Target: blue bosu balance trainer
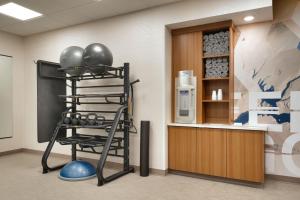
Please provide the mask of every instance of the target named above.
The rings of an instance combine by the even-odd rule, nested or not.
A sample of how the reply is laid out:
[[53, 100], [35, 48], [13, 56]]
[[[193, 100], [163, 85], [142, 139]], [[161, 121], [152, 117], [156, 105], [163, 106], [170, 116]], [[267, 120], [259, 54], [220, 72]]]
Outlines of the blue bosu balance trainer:
[[79, 160], [75, 160], [77, 161], [73, 161], [64, 166], [61, 170], [59, 176], [60, 179], [68, 181], [77, 181], [90, 179], [96, 176], [96, 170], [94, 166], [88, 162]]

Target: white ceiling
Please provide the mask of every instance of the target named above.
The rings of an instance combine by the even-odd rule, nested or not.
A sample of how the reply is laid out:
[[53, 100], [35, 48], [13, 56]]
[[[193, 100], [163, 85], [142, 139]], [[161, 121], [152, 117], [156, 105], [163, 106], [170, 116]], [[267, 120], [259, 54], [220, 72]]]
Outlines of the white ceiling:
[[56, 29], [69, 26], [99, 19], [118, 15], [140, 10], [169, 3], [172, 3], [181, 0], [104, 0], [100, 1], [94, 0], [0, 0], [0, 6], [8, 2], [14, 2], [43, 14], [44, 16], [27, 21], [22, 21], [0, 14], [0, 30], [23, 36]]
[[[167, 27], [171, 29], [175, 29], [187, 27], [200, 25], [202, 24], [206, 24], [223, 21], [229, 20], [233, 20], [234, 25], [243, 25], [251, 23], [255, 23], [269, 21], [273, 20], [273, 8], [271, 7], [264, 7], [262, 8], [254, 9], [246, 11], [227, 14], [216, 16], [205, 18], [187, 21], [188, 22], [181, 22], [172, 24], [168, 24]], [[243, 20], [245, 16], [249, 16], [248, 15], [256, 16], [254, 20], [250, 22], [247, 22]]]

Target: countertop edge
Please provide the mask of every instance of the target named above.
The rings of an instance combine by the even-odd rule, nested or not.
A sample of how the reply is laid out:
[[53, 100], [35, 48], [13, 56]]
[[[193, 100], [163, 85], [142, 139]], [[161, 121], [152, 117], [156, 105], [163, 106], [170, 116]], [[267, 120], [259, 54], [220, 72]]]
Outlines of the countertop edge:
[[238, 126], [240, 125], [220, 124], [190, 124], [172, 123], [168, 123], [167, 126], [184, 127], [188, 127], [203, 128], [207, 128], [224, 129], [242, 130], [265, 131], [268, 131], [268, 127], [266, 126], [254, 126], [244, 125]]

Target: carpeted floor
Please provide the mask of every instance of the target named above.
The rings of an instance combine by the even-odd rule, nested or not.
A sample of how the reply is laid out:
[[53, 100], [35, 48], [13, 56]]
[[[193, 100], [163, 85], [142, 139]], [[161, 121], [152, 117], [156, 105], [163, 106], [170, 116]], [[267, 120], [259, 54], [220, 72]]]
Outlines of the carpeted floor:
[[[160, 176], [156, 175], [152, 175], [148, 177], [140, 177], [137, 173], [127, 175], [102, 187], [96, 187], [96, 179], [78, 182], [70, 182], [62, 181], [57, 178], [58, 172], [53, 172], [44, 175], [41, 173], [40, 156], [28, 153], [19, 153], [0, 157], [0, 199], [5, 200], [97, 200], [160, 200], [164, 199], [169, 200], [191, 200], [195, 199], [200, 200], [281, 200], [300, 200], [300, 184], [291, 183], [269, 180], [265, 184], [265, 188], [256, 188], [212, 181], [175, 175]], [[57, 162], [63, 162], [65, 159], [56, 159]]]

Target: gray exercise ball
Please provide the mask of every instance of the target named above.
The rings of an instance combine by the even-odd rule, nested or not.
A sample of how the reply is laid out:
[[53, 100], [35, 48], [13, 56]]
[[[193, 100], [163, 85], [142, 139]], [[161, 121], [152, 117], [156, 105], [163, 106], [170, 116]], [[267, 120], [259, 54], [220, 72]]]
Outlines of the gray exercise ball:
[[71, 46], [65, 49], [64, 49], [60, 56], [60, 63], [61, 67], [65, 69], [66, 73], [70, 74], [72, 76], [78, 76], [84, 73], [85, 70], [84, 67], [80, 67], [78, 66], [83, 66], [83, 55], [84, 49], [80, 47], [76, 46]]
[[[93, 72], [97, 74], [100, 73], [100, 74], [105, 72], [106, 70], [106, 66], [110, 66], [112, 65], [113, 61], [113, 57], [111, 52], [105, 45], [98, 43], [94, 43], [89, 45], [85, 48], [83, 55], [83, 60], [85, 64], [86, 65], [90, 67], [92, 71]], [[105, 65], [105, 66], [101, 66], [101, 65]]]

